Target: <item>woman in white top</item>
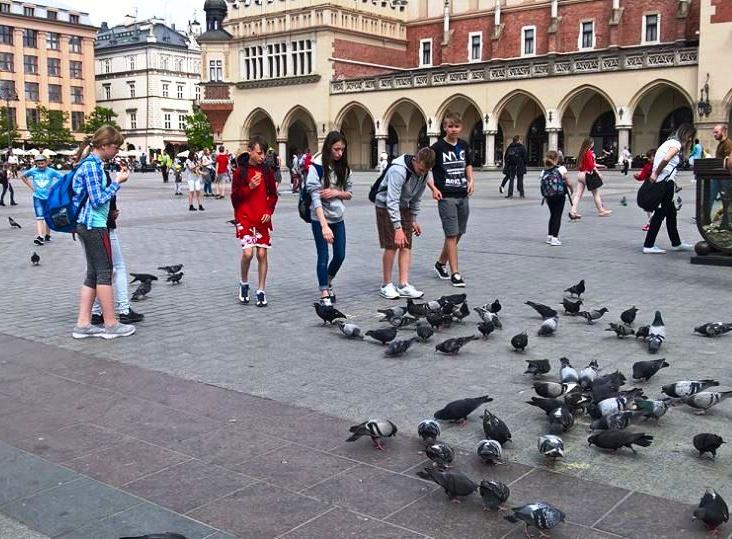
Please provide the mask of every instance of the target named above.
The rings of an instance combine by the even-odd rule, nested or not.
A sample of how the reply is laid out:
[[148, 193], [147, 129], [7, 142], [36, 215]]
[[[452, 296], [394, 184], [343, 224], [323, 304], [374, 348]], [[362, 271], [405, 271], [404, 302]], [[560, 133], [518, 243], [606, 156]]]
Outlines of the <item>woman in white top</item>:
[[642, 250], [646, 254], [662, 254], [667, 252], [654, 244], [664, 218], [673, 251], [691, 251], [692, 246], [681, 241], [677, 226], [677, 210], [674, 203], [675, 187], [675, 179], [678, 168], [682, 163], [683, 156], [687, 155], [696, 133], [696, 128], [690, 124], [682, 124], [672, 136], [659, 147], [655, 154], [652, 173], [649, 179], [650, 182], [664, 182], [663, 198], [660, 206], [654, 211]]
[[[202, 168], [195, 153], [191, 153], [189, 158], [186, 160], [184, 170], [184, 178], [186, 179], [188, 186], [188, 191], [189, 211], [204, 211], [204, 207], [202, 205]], [[198, 208], [195, 207], [194, 202], [194, 195], [197, 202]]]

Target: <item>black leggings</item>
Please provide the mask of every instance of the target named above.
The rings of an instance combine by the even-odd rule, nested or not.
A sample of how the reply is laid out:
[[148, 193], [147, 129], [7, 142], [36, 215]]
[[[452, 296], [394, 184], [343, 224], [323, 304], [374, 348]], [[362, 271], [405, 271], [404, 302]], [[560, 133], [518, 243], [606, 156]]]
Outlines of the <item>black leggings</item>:
[[113, 268], [109, 233], [107, 228], [95, 228], [87, 229], [84, 225], [78, 224], [76, 232], [84, 249], [87, 264], [86, 277], [83, 284], [87, 287], [95, 289], [99, 285], [111, 285]]
[[14, 202], [14, 190], [12, 185], [9, 180], [2, 183], [2, 193], [0, 196], [0, 203], [4, 203], [4, 199], [7, 191], [9, 191], [10, 195], [10, 203], [13, 204]]
[[545, 200], [550, 212], [550, 216], [548, 228], [548, 235], [554, 237], [558, 237], [560, 229], [563, 210], [564, 209], [566, 197], [562, 196], [560, 197], [547, 197]]
[[677, 246], [681, 244], [681, 241], [677, 227], [677, 211], [674, 203], [675, 187], [675, 182], [669, 180], [662, 182], [664, 185], [664, 193], [661, 206], [654, 211], [650, 221], [650, 226], [643, 246], [649, 248], [654, 246], [663, 221], [665, 218], [668, 235], [672, 246]]

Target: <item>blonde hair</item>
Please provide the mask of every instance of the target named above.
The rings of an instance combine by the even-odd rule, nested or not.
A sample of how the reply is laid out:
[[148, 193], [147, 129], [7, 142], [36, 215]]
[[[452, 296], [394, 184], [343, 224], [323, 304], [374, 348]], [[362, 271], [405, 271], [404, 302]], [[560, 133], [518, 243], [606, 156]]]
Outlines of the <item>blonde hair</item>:
[[122, 136], [117, 129], [109, 125], [104, 125], [97, 130], [91, 137], [90, 145], [94, 148], [98, 148], [104, 145], [111, 144], [121, 147], [124, 141]]
[[462, 125], [462, 118], [459, 113], [448, 110], [445, 114], [443, 121], [443, 125], [446, 126], [450, 122]]
[[544, 160], [544, 164], [546, 168], [551, 168], [557, 165], [559, 158], [558, 152], [553, 150], [549, 150], [545, 155]]

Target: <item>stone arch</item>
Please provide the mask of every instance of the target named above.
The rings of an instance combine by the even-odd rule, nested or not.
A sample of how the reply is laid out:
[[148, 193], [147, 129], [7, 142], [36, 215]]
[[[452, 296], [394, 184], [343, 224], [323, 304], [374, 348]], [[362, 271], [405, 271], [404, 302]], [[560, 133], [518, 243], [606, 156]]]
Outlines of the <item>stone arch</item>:
[[242, 144], [246, 145], [247, 141], [254, 136], [261, 136], [271, 146], [276, 145], [276, 128], [271, 116], [268, 112], [261, 108], [256, 108], [248, 115], [242, 127]]
[[[617, 155], [618, 135], [615, 125], [617, 120], [617, 108], [614, 102], [603, 90], [591, 85], [584, 85], [567, 94], [558, 107], [564, 140], [564, 150], [565, 156], [575, 156], [584, 138], [597, 135], [595, 139], [595, 151], [598, 157], [603, 156], [602, 149], [614, 150], [615, 159]], [[613, 159], [609, 159], [606, 164], [614, 163]]]
[[602, 97], [609, 105], [612, 111], [616, 112], [617, 108], [613, 100], [608, 93], [598, 87], [593, 85], [585, 84], [573, 89], [562, 99], [557, 109], [561, 121], [569, 106], [577, 99], [583, 96], [583, 94], [589, 95], [596, 94]]
[[392, 131], [388, 140], [389, 152], [393, 155], [409, 152], [414, 152], [424, 144], [427, 127], [427, 121], [423, 109], [415, 102], [407, 98], [403, 98], [390, 105], [385, 114], [384, 119], [387, 129]]
[[543, 153], [548, 149], [548, 136], [545, 131], [537, 135], [532, 132], [532, 126], [546, 123], [545, 116], [546, 109], [536, 96], [523, 90], [516, 90], [503, 97], [495, 107], [493, 117], [489, 123], [495, 125], [495, 129], [501, 132], [501, 144], [496, 144], [496, 158], [502, 162], [505, 149], [511, 141], [514, 136], [519, 135], [527, 148], [530, 166], [541, 166]]
[[438, 108], [434, 118], [439, 122], [441, 122], [446, 112], [449, 110], [457, 112], [463, 116], [472, 109], [477, 117], [477, 119], [482, 119], [483, 114], [480, 106], [471, 98], [463, 94], [455, 94], [446, 99]]
[[354, 101], [343, 107], [336, 117], [335, 125], [345, 136], [347, 140], [349, 165], [354, 169], [367, 169], [376, 167], [376, 157], [377, 149], [375, 135], [375, 126], [373, 117], [366, 107], [359, 103]]
[[[682, 96], [683, 96], [690, 108], [694, 105], [694, 100], [682, 86], [672, 81], [665, 79], [657, 79], [646, 85], [633, 96], [629, 103], [630, 112], [628, 113], [634, 114], [635, 110], [648, 95], [661, 89], [670, 88]], [[729, 94], [732, 99], [732, 89]]]
[[482, 110], [474, 100], [462, 94], [452, 95], [442, 103], [436, 112], [435, 119], [439, 124], [440, 134], [444, 135], [442, 124], [445, 114], [449, 111], [459, 113], [462, 118], [463, 126], [462, 138], [466, 140], [470, 145], [473, 156], [473, 160], [472, 164], [475, 166], [482, 166], [485, 161], [485, 138], [483, 134], [484, 128], [484, 122]]
[[294, 151], [299, 152], [303, 152], [309, 148], [312, 154], [318, 153], [317, 125], [311, 113], [306, 109], [300, 105], [296, 105], [288, 111], [283, 120], [281, 127], [281, 133], [286, 134], [287, 140], [288, 156]]

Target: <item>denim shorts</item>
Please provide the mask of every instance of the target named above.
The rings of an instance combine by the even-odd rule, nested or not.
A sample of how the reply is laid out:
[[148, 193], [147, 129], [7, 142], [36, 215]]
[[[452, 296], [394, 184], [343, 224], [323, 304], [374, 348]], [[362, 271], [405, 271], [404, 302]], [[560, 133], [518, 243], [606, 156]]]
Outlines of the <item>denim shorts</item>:
[[36, 220], [44, 220], [44, 200], [39, 199], [34, 196], [33, 199], [33, 204]]
[[442, 224], [444, 233], [446, 237], [452, 237], [465, 234], [469, 215], [469, 199], [466, 197], [459, 198], [451, 197], [446, 197], [438, 201], [438, 209]]

